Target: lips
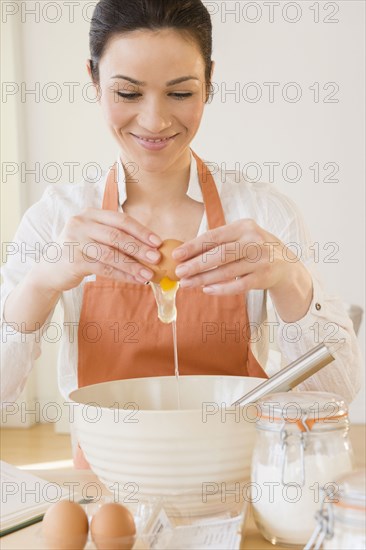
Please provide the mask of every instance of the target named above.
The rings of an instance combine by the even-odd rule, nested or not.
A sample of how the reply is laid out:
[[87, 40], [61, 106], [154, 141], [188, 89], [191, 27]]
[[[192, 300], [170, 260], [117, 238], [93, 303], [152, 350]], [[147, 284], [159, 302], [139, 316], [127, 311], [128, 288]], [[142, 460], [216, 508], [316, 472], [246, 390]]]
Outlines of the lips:
[[138, 135], [132, 134], [135, 137], [141, 140], [153, 143], [159, 143], [173, 138], [176, 134], [172, 136], [168, 136], [163, 138], [155, 138], [157, 139], [150, 138], [146, 138]]
[[178, 134], [162, 138], [155, 138], [157, 139], [148, 138], [136, 135], [131, 133], [131, 135], [140, 145], [146, 149], [151, 150], [160, 150], [168, 146], [174, 139]]

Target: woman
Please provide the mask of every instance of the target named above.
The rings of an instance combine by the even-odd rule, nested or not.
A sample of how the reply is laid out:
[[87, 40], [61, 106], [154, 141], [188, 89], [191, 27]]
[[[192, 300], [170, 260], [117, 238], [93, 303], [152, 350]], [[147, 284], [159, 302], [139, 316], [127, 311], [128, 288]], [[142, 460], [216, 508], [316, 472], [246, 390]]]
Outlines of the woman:
[[[200, 0], [100, 0], [93, 15], [90, 34], [91, 58], [86, 67], [99, 95], [99, 104], [120, 151], [118, 161], [98, 182], [75, 185], [55, 185], [47, 189], [41, 200], [26, 212], [16, 235], [16, 243], [26, 243], [28, 252], [56, 241], [62, 253], [56, 263], [30, 255], [13, 254], [4, 270], [3, 301], [4, 352], [2, 386], [4, 400], [14, 400], [22, 389], [33, 362], [40, 355], [39, 334], [60, 299], [65, 314], [59, 362], [59, 386], [65, 398], [77, 386], [119, 378], [173, 374], [172, 330], [158, 321], [153, 294], [147, 284], [154, 274], [145, 263], [156, 264], [160, 261], [159, 247], [165, 238], [178, 239], [186, 243], [174, 251], [181, 288], [178, 293], [178, 345], [180, 374], [213, 373], [266, 376], [268, 345], [274, 326], [267, 322], [267, 298], [272, 300], [276, 314], [275, 332], [284, 360], [291, 361], [329, 336], [329, 322], [337, 327], [335, 338], [346, 342], [337, 353], [336, 361], [301, 385], [301, 389], [333, 390], [351, 401], [360, 387], [360, 355], [352, 324], [339, 301], [325, 293], [314, 271], [303, 224], [293, 204], [266, 184], [251, 184], [243, 178], [240, 185], [222, 171], [213, 178], [207, 166], [189, 147], [198, 130], [205, 106], [208, 101], [213, 70], [210, 16]], [[302, 262], [284, 243], [297, 243], [302, 251]]]

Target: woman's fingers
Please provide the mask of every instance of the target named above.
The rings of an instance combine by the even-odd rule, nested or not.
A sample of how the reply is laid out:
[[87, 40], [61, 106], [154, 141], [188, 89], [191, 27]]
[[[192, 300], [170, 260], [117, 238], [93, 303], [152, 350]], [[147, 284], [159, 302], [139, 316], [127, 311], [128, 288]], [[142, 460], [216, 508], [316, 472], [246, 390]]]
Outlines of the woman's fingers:
[[240, 261], [235, 261], [218, 267], [214, 269], [212, 269], [199, 273], [188, 278], [182, 278], [179, 284], [183, 287], [193, 287], [202, 286], [225, 282], [226, 281], [233, 281], [237, 277], [250, 274], [253, 270], [253, 265], [248, 262], [244, 259]]
[[93, 273], [107, 277], [116, 278], [120, 278], [119, 274], [124, 273], [127, 277], [142, 283], [149, 281], [153, 276], [153, 272], [149, 269], [141, 264], [133, 258], [121, 252], [116, 248], [107, 246], [98, 242], [91, 242], [83, 246], [82, 253], [83, 258], [88, 264], [89, 269], [91, 269]]
[[[228, 226], [223, 226], [209, 231], [196, 238], [186, 242], [174, 250], [172, 254], [173, 258], [178, 261], [186, 261], [199, 255], [203, 254], [216, 247], [220, 244], [228, 240], [228, 233], [233, 234], [232, 223]], [[235, 240], [235, 236], [231, 237]]]
[[153, 271], [143, 264], [153, 264], [158, 262], [161, 256], [157, 249], [162, 242], [158, 236], [130, 216], [117, 212], [89, 208], [68, 219], [58, 239], [62, 252], [60, 261], [47, 270], [47, 283], [49, 287], [61, 292], [76, 287], [87, 276], [93, 274], [118, 280], [143, 283], [150, 280], [153, 276]]
[[204, 254], [213, 249], [225, 244], [239, 241], [243, 236], [244, 233], [247, 240], [251, 240], [254, 241], [254, 237], [257, 225], [253, 220], [249, 219], [244, 220], [241, 220], [210, 230], [196, 238], [191, 240], [176, 248], [172, 254], [172, 255], [175, 260], [184, 262], [199, 255]]
[[137, 284], [138, 283], [143, 284], [147, 282], [146, 280], [138, 275], [134, 276], [126, 272], [120, 270], [110, 264], [104, 264], [100, 261], [93, 263], [89, 263], [90, 267], [90, 273], [113, 280]]
[[175, 259], [182, 262], [176, 267], [176, 274], [181, 280], [181, 287], [193, 287], [202, 286], [207, 293], [228, 294], [233, 294], [247, 291], [251, 289], [262, 289], [273, 288], [279, 281], [285, 277], [287, 271], [284, 267], [284, 245], [276, 237], [257, 225], [256, 221], [249, 219], [243, 219], [207, 232], [199, 237], [177, 248], [172, 254]]
[[258, 256], [258, 247], [260, 246], [261, 238], [257, 231], [258, 227], [252, 220], [238, 220], [238, 221], [209, 231], [177, 248], [173, 253], [173, 258], [184, 263], [177, 266], [176, 273], [179, 277], [187, 277], [221, 265], [239, 261], [244, 258], [250, 258], [254, 257], [254, 262]]
[[[76, 255], [76, 262], [73, 266], [69, 265], [69, 270], [84, 276], [91, 273], [114, 278], [121, 278], [120, 273], [125, 273], [132, 277], [134, 281], [143, 282], [150, 281], [154, 272], [145, 265], [158, 263], [161, 258], [161, 254], [156, 247], [162, 242], [160, 238], [136, 220], [126, 215], [116, 212], [93, 209], [88, 209], [69, 219], [63, 233], [63, 239], [65, 243], [70, 242], [75, 245]], [[73, 259], [69, 260], [70, 264], [74, 263]], [[157, 244], [151, 244], [153, 240]]]
[[88, 225], [88, 237], [94, 242], [105, 245], [109, 248], [115, 249], [114, 258], [121, 256], [122, 262], [137, 263], [140, 261], [150, 263], [157, 263], [161, 257], [161, 253], [155, 248], [151, 248], [139, 239], [128, 233], [118, 228], [91, 221]]
[[107, 210], [88, 208], [83, 212], [82, 216], [128, 234], [136, 238], [136, 240], [149, 246], [155, 248], [161, 245], [162, 241], [159, 236], [151, 231], [145, 226], [132, 217], [126, 214]]
[[240, 243], [238, 242], [227, 242], [223, 245], [217, 246], [207, 250], [203, 250], [201, 254], [177, 266], [176, 273], [179, 277], [189, 277], [221, 265], [228, 263], [237, 262], [241, 260]]
[[236, 294], [240, 294], [257, 287], [254, 283], [254, 278], [253, 274], [249, 274], [234, 280], [218, 284], [206, 286], [203, 288], [203, 292], [209, 294], [231, 295]]
[[237, 241], [235, 242], [226, 242], [219, 246], [213, 248], [196, 257], [178, 265], [176, 269], [177, 276], [182, 277], [192, 277], [197, 274], [204, 273], [216, 267], [219, 268], [225, 265], [229, 266], [228, 272], [233, 271], [237, 274], [238, 266], [243, 260], [247, 263], [251, 265], [258, 263], [263, 257], [263, 251], [261, 245], [254, 242]]

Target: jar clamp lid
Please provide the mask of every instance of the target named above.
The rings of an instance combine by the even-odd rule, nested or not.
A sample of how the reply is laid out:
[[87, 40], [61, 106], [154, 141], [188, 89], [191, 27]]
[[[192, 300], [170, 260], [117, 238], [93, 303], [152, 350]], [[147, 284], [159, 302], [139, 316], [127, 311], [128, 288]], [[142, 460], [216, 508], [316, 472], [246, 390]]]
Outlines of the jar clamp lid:
[[327, 429], [335, 429], [340, 420], [348, 417], [348, 406], [341, 396], [333, 393], [305, 391], [303, 392], [284, 392], [274, 393], [262, 398], [258, 401], [258, 405], [260, 413], [258, 425], [262, 421], [266, 422], [268, 427], [268, 422], [273, 424], [272, 429], [280, 429], [279, 425], [288, 424], [295, 424], [301, 432], [308, 432], [314, 428]]
[[[338, 489], [335, 494], [331, 495], [331, 499], [327, 501], [329, 495], [325, 492], [321, 508], [316, 514], [317, 525], [304, 549], [305, 550], [319, 550], [325, 539], [332, 539], [334, 535], [334, 510], [333, 506], [339, 508], [339, 511], [343, 509], [346, 517], [347, 512], [360, 513], [359, 517], [364, 529], [364, 521], [366, 506], [366, 470], [355, 470], [340, 477], [337, 481]], [[355, 525], [351, 525], [352, 533]], [[353, 516], [348, 516], [349, 521]]]
[[334, 503], [338, 507], [354, 510], [359, 510], [365, 512], [366, 506], [366, 470], [356, 470], [347, 474], [338, 479], [338, 484], [339, 488], [337, 494], [337, 498]]
[[348, 422], [348, 408], [344, 400], [339, 395], [331, 393], [306, 391], [308, 392], [282, 392], [274, 393], [260, 399], [257, 403], [260, 415], [256, 425], [257, 429], [269, 431], [279, 432], [281, 444], [282, 461], [281, 470], [281, 481], [283, 486], [288, 484], [286, 472], [287, 454], [291, 440], [295, 439], [299, 442], [300, 476], [299, 485], [305, 487], [305, 453], [308, 443], [307, 437], [312, 434], [337, 430], [345, 427], [345, 421]]

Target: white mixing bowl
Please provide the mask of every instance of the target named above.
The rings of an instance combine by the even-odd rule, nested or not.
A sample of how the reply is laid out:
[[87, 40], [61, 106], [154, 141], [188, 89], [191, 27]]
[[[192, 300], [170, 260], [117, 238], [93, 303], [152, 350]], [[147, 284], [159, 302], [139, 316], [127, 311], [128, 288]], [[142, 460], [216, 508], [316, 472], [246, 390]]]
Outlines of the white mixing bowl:
[[177, 381], [175, 377], [151, 377], [113, 381], [84, 387], [70, 393], [70, 399], [79, 405], [75, 407], [76, 432], [81, 447], [92, 469], [104, 484], [118, 494], [120, 502], [131, 503], [162, 496], [164, 502], [194, 515], [208, 512], [225, 503], [236, 502], [244, 496], [243, 485], [250, 477], [250, 465], [255, 433], [255, 409], [232, 408], [231, 403], [264, 381], [260, 378], [227, 376], [200, 376], [180, 376], [179, 382], [180, 409], [178, 409]]

